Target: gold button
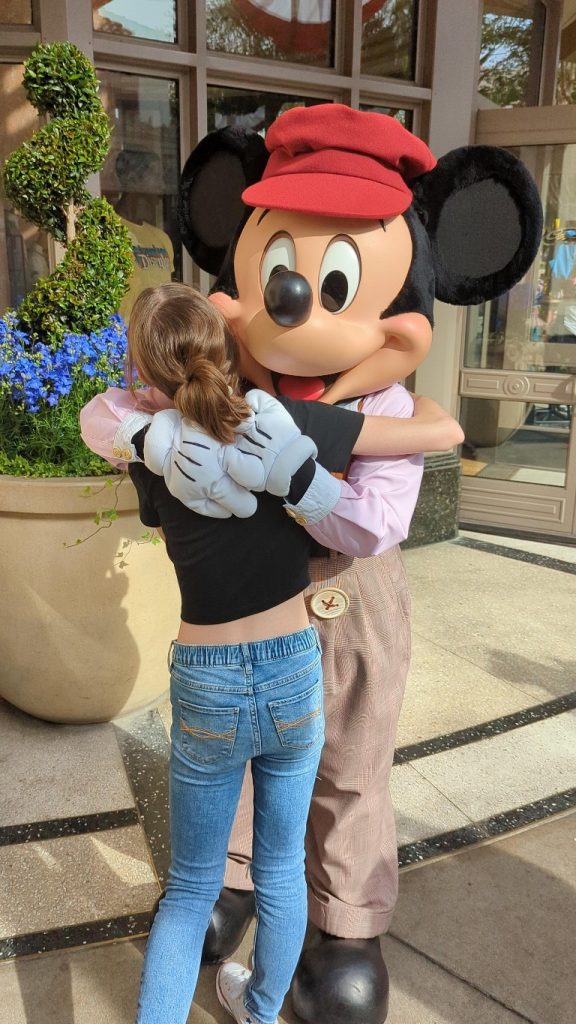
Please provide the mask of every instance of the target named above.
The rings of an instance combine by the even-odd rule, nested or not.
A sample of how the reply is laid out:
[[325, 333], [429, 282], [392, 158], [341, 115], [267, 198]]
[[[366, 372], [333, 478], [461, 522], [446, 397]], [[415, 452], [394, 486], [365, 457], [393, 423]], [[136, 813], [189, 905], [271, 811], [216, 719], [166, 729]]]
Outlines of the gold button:
[[122, 454], [122, 458], [128, 461], [132, 460], [132, 450], [127, 448], [123, 450]]
[[116, 446], [115, 445], [112, 449], [112, 455], [117, 458], [121, 458], [122, 456], [122, 449]]
[[324, 588], [314, 593], [310, 599], [310, 607], [312, 612], [319, 618], [328, 619], [339, 617], [349, 608], [349, 596], [342, 590], [338, 588]]
[[307, 521], [306, 517], [292, 509], [286, 508], [285, 510], [290, 517], [294, 519], [297, 524], [301, 525], [306, 525]]

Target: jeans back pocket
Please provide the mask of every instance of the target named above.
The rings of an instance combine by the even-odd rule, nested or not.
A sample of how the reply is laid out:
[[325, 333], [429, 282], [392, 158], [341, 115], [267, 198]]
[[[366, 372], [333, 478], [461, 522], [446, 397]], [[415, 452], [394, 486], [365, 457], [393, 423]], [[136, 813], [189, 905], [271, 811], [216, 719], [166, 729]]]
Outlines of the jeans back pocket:
[[231, 757], [235, 742], [240, 708], [236, 707], [226, 708], [206, 707], [197, 705], [178, 699], [180, 741], [182, 750], [193, 762], [204, 764], [213, 763]]
[[324, 730], [323, 697], [322, 683], [320, 682], [299, 695], [273, 701], [267, 704], [274, 723], [280, 742], [283, 746], [302, 749], [311, 748], [316, 745], [323, 738]]

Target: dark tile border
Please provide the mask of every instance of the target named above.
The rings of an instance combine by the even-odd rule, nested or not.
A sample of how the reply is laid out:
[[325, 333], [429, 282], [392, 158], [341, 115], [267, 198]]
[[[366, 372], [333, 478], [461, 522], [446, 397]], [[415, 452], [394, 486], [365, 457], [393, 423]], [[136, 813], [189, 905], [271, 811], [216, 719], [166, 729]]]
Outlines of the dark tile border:
[[553, 717], [576, 708], [576, 690], [560, 697], [496, 719], [414, 744], [404, 746], [397, 749], [394, 758], [394, 764], [399, 765], [486, 739]]
[[170, 861], [168, 771], [170, 756], [170, 742], [159, 712], [154, 709], [132, 717], [124, 722], [118, 720], [113, 723], [128, 779], [132, 789], [141, 825], [146, 836], [159, 882], [162, 888], [166, 883]]
[[516, 560], [541, 566], [570, 574], [576, 575], [576, 564], [522, 549], [510, 547], [486, 541], [481, 541], [474, 538], [458, 537], [449, 543], [471, 549], [505, 557]]
[[0, 827], [0, 847], [19, 844], [80, 835], [137, 825], [139, 821], [138, 814], [135, 808], [126, 808], [118, 810], [78, 816], [40, 821]]
[[[4, 846], [91, 833], [140, 824], [149, 845], [155, 869], [161, 886], [165, 885], [170, 857], [168, 798], [168, 770], [170, 743], [158, 711], [152, 710], [113, 723], [124, 765], [135, 799], [136, 807], [95, 814], [36, 822], [0, 828], [0, 846]], [[151, 924], [151, 911], [147, 911], [13, 936], [0, 939], [0, 961], [147, 935]]]
[[0, 939], [0, 962], [26, 956], [51, 952], [115, 940], [145, 936], [149, 930], [151, 918], [151, 911], [135, 914], [127, 915], [67, 926]]
[[475, 823], [413, 843], [399, 847], [398, 853], [399, 867], [404, 867], [414, 864], [476, 844], [490, 838], [507, 835], [527, 825], [540, 821], [576, 807], [576, 787], [550, 796], [535, 802], [509, 810]]

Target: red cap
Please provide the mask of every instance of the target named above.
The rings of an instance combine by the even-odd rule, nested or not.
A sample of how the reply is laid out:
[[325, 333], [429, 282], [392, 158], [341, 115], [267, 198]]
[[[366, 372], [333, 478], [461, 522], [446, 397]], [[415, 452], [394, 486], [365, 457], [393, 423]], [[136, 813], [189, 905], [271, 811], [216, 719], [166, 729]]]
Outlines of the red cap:
[[268, 131], [265, 142], [270, 155], [262, 180], [244, 190], [242, 197], [246, 205], [335, 217], [382, 219], [402, 213], [409, 207], [413, 197], [408, 182], [435, 167], [437, 161], [425, 143], [406, 130], [396, 118], [373, 112], [362, 112], [341, 104], [321, 104], [306, 108], [293, 108], [281, 115]]

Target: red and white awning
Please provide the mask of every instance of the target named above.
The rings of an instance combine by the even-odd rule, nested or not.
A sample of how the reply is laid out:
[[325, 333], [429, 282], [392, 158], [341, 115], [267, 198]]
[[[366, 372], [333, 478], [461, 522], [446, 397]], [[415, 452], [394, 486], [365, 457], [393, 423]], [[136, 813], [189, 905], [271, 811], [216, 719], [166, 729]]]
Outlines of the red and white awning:
[[[328, 47], [331, 26], [332, 0], [233, 0], [235, 7], [246, 20], [254, 31], [272, 38], [279, 48], [288, 52], [317, 52]], [[384, 6], [385, 0], [363, 0], [363, 20], [365, 21]]]

